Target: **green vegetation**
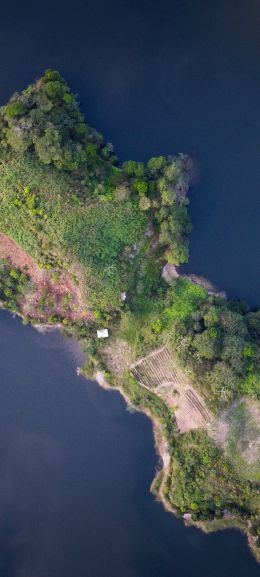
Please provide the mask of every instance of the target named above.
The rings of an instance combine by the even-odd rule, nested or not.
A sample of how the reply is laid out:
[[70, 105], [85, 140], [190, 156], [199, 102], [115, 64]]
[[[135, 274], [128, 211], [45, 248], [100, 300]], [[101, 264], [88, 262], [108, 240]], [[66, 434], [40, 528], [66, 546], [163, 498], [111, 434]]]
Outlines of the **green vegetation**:
[[23, 302], [23, 298], [28, 290], [30, 284], [30, 280], [27, 274], [12, 266], [7, 262], [3, 260], [0, 260], [0, 300], [4, 307], [14, 312], [19, 311], [21, 306]]
[[[105, 369], [103, 343], [96, 340], [96, 327], [108, 326], [113, 338], [127, 341], [133, 358], [137, 358], [166, 343], [199, 389], [212, 411], [217, 415], [242, 396], [260, 401], [260, 311], [250, 311], [245, 303], [228, 301], [208, 292], [201, 286], [184, 277], [179, 277], [167, 285], [162, 278], [162, 268], [167, 263], [179, 265], [188, 261], [188, 237], [191, 227], [187, 207], [187, 195], [190, 161], [185, 155], [152, 158], [146, 163], [131, 160], [119, 166], [111, 144], [86, 124], [76, 98], [58, 72], [47, 70], [43, 77], [23, 92], [13, 96], [8, 104], [0, 109], [0, 231], [10, 237], [32, 257], [43, 271], [48, 271], [57, 282], [66, 273], [90, 314], [86, 320], [56, 313], [54, 295], [45, 287], [38, 299], [39, 311], [50, 310], [49, 322], [62, 321], [66, 334], [77, 336], [88, 356], [87, 371], [93, 373], [98, 365]], [[252, 483], [239, 469], [236, 459], [216, 446], [204, 429], [178, 434], [173, 409], [157, 395], [141, 386], [127, 373], [120, 379], [120, 386], [134, 405], [148, 410], [160, 423], [168, 442], [171, 457], [170, 474], [163, 488], [167, 500], [179, 514], [190, 511], [194, 520], [222, 517], [225, 508], [241, 520], [251, 519], [255, 535], [259, 535], [259, 489], [257, 471]], [[32, 283], [25, 271], [16, 269], [6, 261], [0, 265], [0, 300], [10, 310], [23, 312], [23, 299]], [[233, 448], [239, 445], [239, 432], [233, 423]], [[63, 294], [63, 307], [69, 309], [71, 296]], [[240, 426], [246, 417], [240, 414]]]
[[194, 520], [200, 520], [223, 516], [223, 512], [226, 508], [230, 512], [243, 518], [253, 516], [255, 512], [255, 504], [254, 499], [257, 495], [257, 491], [251, 487], [249, 483], [241, 480], [232, 466], [222, 453], [214, 444], [205, 431], [201, 430], [194, 430], [179, 436], [175, 446], [172, 464], [172, 473], [169, 477], [165, 490], [166, 495], [174, 507], [179, 513], [190, 512]]
[[247, 400], [243, 400], [233, 406], [227, 417], [230, 430], [226, 445], [226, 452], [229, 459], [234, 465], [239, 474], [245, 478], [256, 482], [260, 482], [259, 438], [260, 440], [260, 425], [259, 421], [260, 413], [252, 403]]
[[[157, 346], [167, 342], [168, 347], [177, 354], [182, 364], [200, 387], [210, 406], [216, 412], [227, 406], [238, 396], [243, 394], [260, 400], [260, 333], [256, 333], [254, 316], [258, 317], [258, 312], [250, 312], [247, 306], [243, 303], [234, 303], [207, 293], [205, 289], [198, 285], [192, 283], [189, 279], [180, 277], [172, 282], [172, 286], [164, 291], [157, 289], [157, 296], [153, 303], [153, 310], [136, 315], [136, 311], [131, 309], [122, 316], [121, 325], [122, 334], [132, 345], [137, 356], [145, 354]], [[254, 323], [254, 331], [250, 330]]]
[[135, 407], [145, 407], [162, 425], [164, 434], [167, 439], [171, 457], [171, 470], [164, 488], [164, 495], [173, 507], [177, 514], [181, 515], [186, 512], [190, 512], [194, 521], [223, 517], [223, 512], [227, 510], [241, 520], [250, 518], [255, 519], [256, 513], [260, 514], [260, 505], [257, 499], [259, 493], [258, 488], [239, 476], [233, 465], [216, 446], [204, 430], [195, 430], [181, 435], [177, 433], [176, 423], [172, 412], [165, 402], [154, 393], [138, 385], [132, 376], [125, 375], [121, 387]]
[[[15, 94], [7, 105], [0, 110], [0, 230], [9, 235], [45, 268], [62, 270], [76, 261], [85, 285], [85, 297], [90, 306], [111, 312], [121, 308], [121, 293], [132, 282], [131, 275], [135, 267], [135, 257], [143, 243], [150, 252], [152, 245], [159, 256], [177, 264], [188, 260], [188, 234], [190, 227], [185, 198], [178, 194], [178, 187], [187, 185], [188, 161], [186, 157], [152, 159], [146, 164], [130, 161], [119, 168], [111, 145], [105, 143], [101, 135], [86, 124], [76, 99], [58, 72], [48, 70], [40, 80], [20, 94]], [[148, 225], [153, 227], [149, 242], [145, 235]]]

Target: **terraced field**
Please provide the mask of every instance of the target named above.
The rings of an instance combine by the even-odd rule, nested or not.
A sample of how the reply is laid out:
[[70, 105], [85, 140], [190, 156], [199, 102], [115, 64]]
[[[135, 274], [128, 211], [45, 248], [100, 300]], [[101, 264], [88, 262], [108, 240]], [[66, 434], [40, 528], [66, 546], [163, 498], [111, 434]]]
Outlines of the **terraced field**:
[[202, 398], [190, 383], [188, 378], [184, 373], [177, 365], [173, 356], [169, 351], [167, 347], [162, 347], [143, 358], [139, 360], [131, 366], [131, 372], [139, 384], [154, 391], [166, 401], [174, 410], [178, 426], [181, 432], [196, 428], [205, 427], [211, 420], [211, 415]]

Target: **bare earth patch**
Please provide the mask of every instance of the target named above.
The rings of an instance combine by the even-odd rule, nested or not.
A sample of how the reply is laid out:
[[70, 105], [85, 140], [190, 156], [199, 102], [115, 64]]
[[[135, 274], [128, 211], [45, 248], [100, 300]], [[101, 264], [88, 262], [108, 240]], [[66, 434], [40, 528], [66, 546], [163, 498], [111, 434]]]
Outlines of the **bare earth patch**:
[[241, 398], [236, 401], [215, 420], [212, 424], [209, 431], [216, 443], [226, 451], [239, 469], [243, 473], [250, 479], [260, 479], [260, 402], [245, 398]]
[[122, 340], [115, 340], [117, 341], [112, 341], [104, 348], [103, 353], [108, 369], [114, 374], [119, 377], [123, 376], [126, 370], [130, 369], [131, 365], [133, 361], [131, 350], [127, 342]]
[[73, 282], [68, 272], [64, 272], [60, 273], [58, 280], [54, 280], [51, 272], [39, 267], [33, 258], [24, 251], [14, 240], [0, 232], [0, 258], [9, 260], [13, 266], [27, 273], [30, 277], [32, 281], [32, 290], [27, 296], [22, 307], [22, 314], [45, 321], [52, 315], [62, 316], [72, 320], [82, 319], [83, 320], [93, 320], [93, 313], [87, 309], [83, 301], [80, 288]]

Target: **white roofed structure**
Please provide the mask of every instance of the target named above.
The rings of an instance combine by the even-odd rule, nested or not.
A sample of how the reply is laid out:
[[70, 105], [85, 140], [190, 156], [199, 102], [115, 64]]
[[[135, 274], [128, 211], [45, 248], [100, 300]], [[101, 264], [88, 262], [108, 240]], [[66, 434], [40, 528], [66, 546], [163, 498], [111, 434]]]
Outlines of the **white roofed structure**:
[[109, 329], [104, 328], [106, 329], [98, 329], [97, 332], [97, 336], [99, 339], [102, 338], [108, 338], [109, 335], [108, 330]]

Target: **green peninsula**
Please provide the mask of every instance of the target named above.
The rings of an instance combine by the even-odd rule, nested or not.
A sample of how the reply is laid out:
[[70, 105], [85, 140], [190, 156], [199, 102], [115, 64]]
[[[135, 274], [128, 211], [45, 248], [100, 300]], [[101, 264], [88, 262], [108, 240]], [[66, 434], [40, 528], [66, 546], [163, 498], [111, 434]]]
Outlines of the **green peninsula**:
[[236, 526], [247, 532], [250, 544], [259, 558], [260, 544], [260, 310], [251, 310], [245, 302], [228, 300], [205, 280], [192, 276], [180, 275], [176, 267], [188, 261], [190, 223], [187, 194], [192, 163], [186, 155], [152, 158], [146, 163], [131, 160], [120, 165], [114, 153], [113, 146], [86, 123], [76, 98], [58, 72], [47, 70], [42, 78], [21, 93], [16, 93], [0, 111], [0, 300], [2, 306], [22, 316], [25, 323], [61, 328], [65, 334], [77, 338], [86, 354], [86, 365], [81, 372], [98, 379], [102, 385], [119, 388], [132, 407], [147, 412], [155, 424], [156, 442], [162, 458], [162, 467], [153, 484], [153, 490], [176, 515], [207, 530]]

